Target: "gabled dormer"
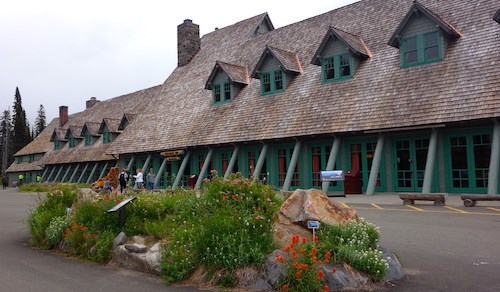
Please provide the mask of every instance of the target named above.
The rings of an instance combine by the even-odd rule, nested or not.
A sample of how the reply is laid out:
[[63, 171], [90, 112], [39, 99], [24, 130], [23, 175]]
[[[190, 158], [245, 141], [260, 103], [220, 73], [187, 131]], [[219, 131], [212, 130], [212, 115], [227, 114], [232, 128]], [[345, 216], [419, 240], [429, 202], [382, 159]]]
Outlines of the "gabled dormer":
[[86, 122], [83, 127], [80, 136], [84, 138], [86, 147], [91, 146], [92, 146], [95, 141], [97, 140], [100, 135], [99, 136], [98, 132], [100, 125], [100, 123], [90, 122]]
[[311, 61], [311, 64], [321, 66], [322, 74], [322, 82], [324, 83], [349, 79], [353, 77], [360, 62], [372, 56], [372, 55], [368, 48], [365, 44], [361, 37], [341, 30], [333, 27], [330, 27], [323, 39], [321, 44], [318, 48]]
[[267, 45], [251, 75], [254, 78], [260, 79], [260, 83], [261, 95], [266, 95], [285, 91], [287, 86], [291, 81], [293, 77], [301, 73], [302, 73], [302, 68], [297, 54], [268, 46]]
[[64, 146], [67, 141], [65, 137], [65, 134], [62, 129], [58, 128], [55, 128], [51, 136], [50, 141], [54, 143], [54, 150], [58, 150], [64, 147]]
[[447, 49], [450, 43], [457, 38], [461, 37], [461, 33], [454, 28], [451, 24], [415, 0], [410, 9], [389, 40], [388, 44], [400, 50], [400, 57], [401, 67], [410, 67], [439, 61], [443, 60]]
[[120, 124], [121, 120], [104, 118], [100, 125], [98, 132], [98, 134], [102, 134], [103, 138], [102, 144], [108, 144], [112, 142], [113, 140], [120, 132], [118, 128]]
[[494, 16], [493, 19], [500, 24], [500, 9], [498, 10], [497, 11]]
[[212, 91], [212, 98], [213, 104], [219, 104], [228, 102], [234, 99], [235, 96], [240, 92], [242, 88], [250, 83], [248, 71], [246, 67], [230, 64], [218, 61], [216, 63], [206, 83], [205, 88]]
[[74, 126], [69, 126], [67, 130], [66, 131], [65, 138], [68, 142], [68, 146], [69, 148], [73, 148], [77, 146], [83, 139], [82, 135], [81, 137], [82, 127]]
[[269, 13], [264, 13], [262, 16], [262, 18], [258, 25], [256, 26], [252, 32], [252, 36], [258, 36], [266, 33], [275, 29], [272, 23], [268, 14]]
[[125, 113], [122, 117], [122, 118], [118, 127], [118, 131], [122, 131], [135, 119], [136, 115], [137, 114], [133, 114]]

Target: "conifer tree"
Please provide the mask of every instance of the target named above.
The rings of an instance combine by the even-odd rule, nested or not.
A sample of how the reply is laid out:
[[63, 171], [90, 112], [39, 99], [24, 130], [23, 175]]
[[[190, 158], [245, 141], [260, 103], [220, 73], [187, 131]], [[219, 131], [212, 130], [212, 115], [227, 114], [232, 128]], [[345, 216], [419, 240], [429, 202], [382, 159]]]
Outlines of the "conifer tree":
[[39, 135], [43, 130], [46, 126], [46, 116], [44, 108], [42, 104], [41, 103], [39, 109], [37, 113], [37, 117], [35, 121], [35, 126], [33, 138]]
[[13, 161], [13, 156], [11, 144], [12, 134], [12, 124], [11, 119], [10, 108], [9, 110], [5, 110], [0, 118], [0, 142], [2, 153], [1, 158], [0, 156], [1, 162], [1, 173], [3, 177], [5, 175], [5, 171], [8, 167]]
[[25, 111], [22, 106], [22, 102], [20, 93], [18, 87], [16, 87], [15, 99], [14, 103], [13, 116], [13, 135], [12, 139], [13, 155], [25, 146], [31, 141], [30, 131], [29, 126], [27, 122]]

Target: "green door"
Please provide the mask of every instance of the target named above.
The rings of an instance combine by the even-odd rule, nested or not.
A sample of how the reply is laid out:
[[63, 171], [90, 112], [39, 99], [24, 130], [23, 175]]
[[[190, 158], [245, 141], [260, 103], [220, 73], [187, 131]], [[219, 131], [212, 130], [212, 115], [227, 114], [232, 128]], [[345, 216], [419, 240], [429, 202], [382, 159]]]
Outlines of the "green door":
[[[284, 183], [294, 150], [294, 145], [287, 144], [289, 145], [280, 145], [276, 146], [275, 151], [275, 156], [277, 159], [276, 163], [277, 183], [277, 187], [283, 187]], [[301, 180], [300, 173], [300, 158], [297, 162], [291, 181], [290, 190], [294, 190], [300, 187], [301, 183], [300, 178]]]
[[429, 143], [429, 139], [425, 138], [426, 139], [396, 139], [394, 143], [395, 160], [394, 158], [395, 180], [395, 191], [419, 191], [422, 189], [424, 176], [425, 167], [427, 156]]
[[[351, 141], [346, 143], [347, 150], [346, 152], [348, 156], [346, 163], [346, 172], [349, 171], [353, 174], [359, 173], [361, 180], [361, 185], [362, 191], [366, 191], [373, 161], [374, 156], [377, 143], [376, 141], [364, 141], [360, 142], [356, 141]], [[385, 170], [384, 163], [381, 163], [377, 178], [376, 186], [375, 190], [380, 192], [386, 190], [385, 183]], [[383, 156], [381, 157], [382, 161], [383, 161]]]
[[[304, 174], [307, 175], [306, 181], [308, 181], [308, 186], [305, 187], [310, 187], [318, 189], [322, 189], [321, 175], [321, 171], [326, 170], [327, 163], [330, 155], [331, 149], [331, 143], [324, 143], [320, 144], [309, 145], [307, 152], [310, 174]], [[332, 181], [329, 185], [328, 191], [337, 191], [341, 190], [341, 186], [340, 182], [336, 181]], [[335, 166], [339, 164], [338, 158], [334, 167], [334, 170], [339, 169]]]

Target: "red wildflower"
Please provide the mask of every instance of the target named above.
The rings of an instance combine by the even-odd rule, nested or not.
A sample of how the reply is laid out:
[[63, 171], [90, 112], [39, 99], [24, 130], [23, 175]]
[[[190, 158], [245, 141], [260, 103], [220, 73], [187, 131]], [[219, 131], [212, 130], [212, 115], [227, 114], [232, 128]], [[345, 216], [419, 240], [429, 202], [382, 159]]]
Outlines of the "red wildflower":
[[321, 270], [319, 270], [315, 279], [318, 280], [322, 279], [321, 278], [325, 277], [325, 275], [323, 271]]
[[295, 278], [298, 279], [300, 279], [302, 275], [303, 274], [299, 271], [298, 270], [295, 274]]
[[232, 199], [235, 200], [239, 199], [238, 198], [238, 195], [232, 195]]
[[323, 292], [329, 292], [330, 290], [328, 285], [324, 285], [323, 288]]
[[295, 250], [292, 250], [292, 258], [294, 259], [298, 258], [298, 256]]
[[301, 249], [300, 252], [300, 254], [305, 254], [305, 250], [303, 249]]
[[331, 272], [332, 270], [332, 273], [334, 273], [338, 270], [335, 268], [336, 267], [332, 268]]
[[315, 258], [317, 254], [317, 250], [316, 247], [313, 247], [311, 250], [311, 255], [314, 259]]
[[288, 284], [284, 284], [286, 285], [283, 285], [282, 290], [284, 291], [288, 291], [289, 287]]
[[285, 258], [280, 254], [275, 254], [275, 260], [280, 263], [283, 263], [285, 260]]
[[305, 244], [306, 244], [307, 240], [308, 239], [304, 237], [303, 239], [302, 237], [302, 243]]
[[313, 240], [316, 244], [317, 243], [319, 239], [318, 236], [314, 236]]
[[292, 243], [296, 244], [299, 243], [299, 236], [300, 235], [296, 234], [292, 237]]

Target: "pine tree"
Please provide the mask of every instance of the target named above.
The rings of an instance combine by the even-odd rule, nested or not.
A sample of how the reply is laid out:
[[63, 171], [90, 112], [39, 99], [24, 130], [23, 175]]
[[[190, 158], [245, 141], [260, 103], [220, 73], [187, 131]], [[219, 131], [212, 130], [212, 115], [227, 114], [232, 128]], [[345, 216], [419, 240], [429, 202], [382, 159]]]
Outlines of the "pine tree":
[[42, 104], [41, 103], [39, 109], [37, 113], [37, 117], [35, 121], [34, 137], [38, 136], [43, 130], [46, 126], [46, 117], [44, 108]]
[[5, 175], [5, 171], [9, 165], [13, 162], [13, 156], [11, 144], [12, 134], [12, 124], [11, 119], [10, 108], [9, 110], [5, 110], [0, 118], [0, 134], [1, 138], [0, 141], [2, 152], [1, 158], [2, 176]]
[[30, 142], [31, 142], [30, 131], [29, 126], [27, 122], [25, 111], [22, 106], [22, 102], [20, 93], [18, 88], [16, 86], [16, 89], [13, 113], [13, 137], [12, 141], [13, 151], [14, 154], [20, 150]]

